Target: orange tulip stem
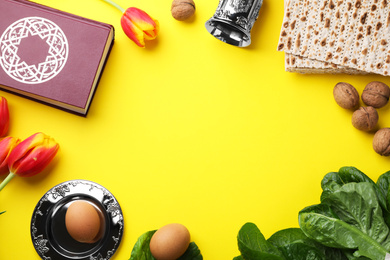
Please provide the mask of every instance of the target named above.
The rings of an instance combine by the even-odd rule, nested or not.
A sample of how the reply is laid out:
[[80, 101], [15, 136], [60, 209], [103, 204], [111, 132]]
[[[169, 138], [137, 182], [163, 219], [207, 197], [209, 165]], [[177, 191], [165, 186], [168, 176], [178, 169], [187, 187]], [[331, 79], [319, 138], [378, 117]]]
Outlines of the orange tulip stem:
[[5, 179], [1, 182], [0, 187], [0, 192], [8, 183], [8, 182], [16, 176], [14, 173], [10, 172]]
[[115, 7], [123, 13], [125, 12], [125, 9], [120, 6], [111, 0], [102, 0], [110, 4]]

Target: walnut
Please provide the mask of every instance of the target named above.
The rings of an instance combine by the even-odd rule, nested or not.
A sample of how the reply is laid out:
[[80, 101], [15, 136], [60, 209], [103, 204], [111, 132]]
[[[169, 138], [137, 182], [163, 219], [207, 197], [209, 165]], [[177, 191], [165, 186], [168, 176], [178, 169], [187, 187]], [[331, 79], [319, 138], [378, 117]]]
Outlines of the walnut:
[[374, 130], [378, 122], [379, 117], [377, 112], [375, 108], [374, 108], [370, 106], [368, 107], [361, 107], [353, 113], [352, 118], [352, 123], [354, 127], [360, 130], [365, 131], [370, 131]]
[[182, 21], [186, 20], [195, 14], [195, 4], [193, 0], [173, 0], [171, 7], [171, 13], [173, 17], [177, 20]]
[[375, 152], [383, 156], [390, 156], [390, 128], [382, 128], [375, 133], [373, 140], [373, 147]]
[[375, 108], [379, 108], [383, 107], [388, 103], [390, 94], [390, 88], [385, 84], [381, 82], [375, 81], [368, 83], [363, 91], [362, 95], [362, 99], [364, 103], [368, 106], [371, 106]]
[[334, 98], [337, 104], [343, 108], [348, 109], [354, 110], [358, 108], [359, 104], [359, 94], [358, 92], [351, 84], [343, 82], [340, 82], [335, 85], [333, 92]]

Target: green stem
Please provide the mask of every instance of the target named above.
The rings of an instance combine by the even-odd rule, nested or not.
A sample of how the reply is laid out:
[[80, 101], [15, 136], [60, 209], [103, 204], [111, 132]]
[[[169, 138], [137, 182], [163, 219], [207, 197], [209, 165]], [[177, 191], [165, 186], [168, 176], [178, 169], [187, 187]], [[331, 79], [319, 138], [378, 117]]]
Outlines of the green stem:
[[6, 178], [1, 182], [0, 187], [0, 191], [4, 188], [11, 179], [16, 176], [14, 173], [10, 172]]
[[115, 7], [123, 13], [125, 12], [125, 9], [124, 9], [120, 6], [111, 0], [102, 0], [110, 4]]

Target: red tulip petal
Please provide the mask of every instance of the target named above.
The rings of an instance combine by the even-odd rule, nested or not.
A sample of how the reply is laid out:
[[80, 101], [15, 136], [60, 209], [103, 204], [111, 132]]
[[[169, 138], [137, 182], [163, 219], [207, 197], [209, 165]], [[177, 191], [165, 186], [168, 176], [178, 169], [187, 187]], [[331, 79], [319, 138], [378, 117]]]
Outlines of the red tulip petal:
[[148, 28], [150, 29], [155, 28], [156, 25], [154, 20], [148, 14], [142, 10], [134, 7], [131, 7], [126, 10], [125, 14], [130, 18], [132, 22], [138, 25], [139, 25], [140, 28]]
[[24, 177], [28, 177], [37, 174], [43, 170], [51, 161], [55, 156], [59, 148], [59, 146], [53, 139], [46, 135], [42, 133], [37, 133], [26, 139], [14, 148], [9, 157], [8, 166], [11, 172], [17, 175]]
[[7, 100], [3, 97], [1, 97], [0, 102], [0, 136], [4, 136], [7, 134], [9, 127], [9, 112]]
[[7, 138], [3, 138], [0, 142], [0, 175], [4, 175], [8, 173], [9, 173], [8, 162], [9, 155], [14, 147], [21, 141], [17, 138], [11, 137], [5, 137]]
[[13, 162], [19, 159], [29, 152], [29, 150], [43, 142], [45, 135], [42, 133], [37, 133], [33, 135], [24, 140], [16, 147], [13, 150], [9, 160], [12, 162]]
[[131, 21], [128, 17], [124, 16], [122, 16], [121, 21], [122, 28], [126, 35], [139, 46], [142, 47], [146, 46], [145, 45], [143, 36], [143, 32], [138, 29]]
[[36, 147], [29, 153], [14, 164], [14, 168], [10, 170], [15, 174], [22, 177], [29, 177], [37, 174], [41, 172], [52, 160], [55, 156], [59, 148], [58, 145], [49, 149], [42, 147]]

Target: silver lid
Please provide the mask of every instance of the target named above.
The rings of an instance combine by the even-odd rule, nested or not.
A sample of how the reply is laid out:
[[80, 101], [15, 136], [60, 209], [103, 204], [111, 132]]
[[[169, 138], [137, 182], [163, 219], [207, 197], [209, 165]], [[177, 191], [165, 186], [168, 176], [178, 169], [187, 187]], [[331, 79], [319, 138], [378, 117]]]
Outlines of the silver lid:
[[212, 18], [207, 21], [205, 25], [208, 32], [218, 39], [229, 44], [240, 47], [245, 47], [251, 45], [251, 36], [250, 32], [254, 24], [258, 17], [263, 0], [220, 0], [217, 9]]

